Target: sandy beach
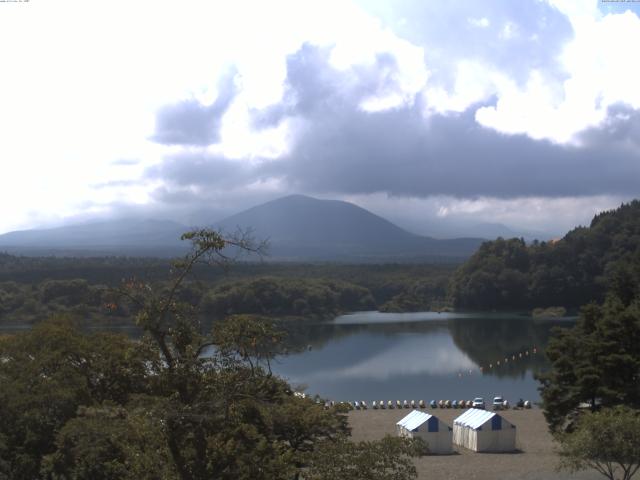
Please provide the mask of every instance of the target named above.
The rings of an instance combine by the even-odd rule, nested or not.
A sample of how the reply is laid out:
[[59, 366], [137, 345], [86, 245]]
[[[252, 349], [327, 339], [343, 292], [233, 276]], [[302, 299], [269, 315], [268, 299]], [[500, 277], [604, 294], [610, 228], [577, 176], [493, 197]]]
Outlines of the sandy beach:
[[[558, 457], [554, 451], [555, 445], [548, 431], [542, 411], [536, 407], [530, 410], [510, 410], [499, 412], [518, 428], [516, 444], [519, 452], [501, 454], [477, 453], [454, 446], [454, 455], [436, 456], [426, 456], [415, 460], [420, 479], [510, 480], [515, 479], [538, 480], [594, 480], [602, 478], [596, 471], [588, 471], [572, 474], [557, 471]], [[370, 409], [363, 411], [353, 411], [348, 415], [354, 441], [380, 439], [386, 434], [395, 435], [395, 423], [410, 412], [410, 409], [396, 410], [375, 410]], [[435, 415], [448, 424], [452, 426], [454, 419], [465, 410], [449, 409], [427, 409], [422, 410]], [[633, 478], [640, 478], [639, 474]]]

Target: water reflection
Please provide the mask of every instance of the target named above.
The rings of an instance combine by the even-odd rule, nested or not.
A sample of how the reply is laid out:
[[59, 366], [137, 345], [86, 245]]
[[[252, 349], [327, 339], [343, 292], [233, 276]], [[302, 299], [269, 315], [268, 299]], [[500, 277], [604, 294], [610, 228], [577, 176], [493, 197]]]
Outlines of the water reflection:
[[337, 378], [344, 379], [370, 379], [378, 381], [387, 380], [392, 377], [423, 374], [436, 375], [454, 374], [462, 370], [466, 370], [474, 367], [473, 362], [465, 354], [454, 348], [451, 337], [445, 332], [439, 332], [424, 338], [409, 337], [400, 342], [388, 342], [379, 349], [372, 348], [376, 342], [369, 342], [358, 350], [359, 355], [349, 359], [349, 364], [337, 369], [334, 367], [326, 369], [322, 361], [316, 366], [310, 366], [311, 370], [306, 372], [304, 378], [311, 384], [318, 380], [323, 381]]
[[290, 355], [278, 357], [275, 370], [295, 384], [307, 385], [309, 392], [338, 400], [408, 398], [467, 398], [479, 395], [490, 396], [501, 394], [512, 400], [522, 397], [534, 400], [539, 398], [534, 373], [546, 367], [543, 351], [548, 341], [551, 328], [556, 325], [570, 326], [566, 321], [537, 321], [527, 317], [512, 315], [491, 316], [426, 313], [416, 314], [383, 314], [376, 312], [362, 312], [352, 315], [340, 317], [330, 324], [293, 325], [290, 331], [289, 343]]
[[[460, 314], [428, 312], [408, 314], [385, 314], [377, 312], [360, 312], [339, 317], [332, 322], [314, 323], [291, 321], [285, 323], [288, 334], [283, 350], [274, 363], [274, 371], [288, 379], [294, 385], [305, 385], [310, 393], [337, 400], [442, 399], [468, 399], [477, 396], [491, 397], [500, 394], [512, 401], [521, 398], [539, 400], [534, 374], [548, 367], [543, 354], [553, 326], [571, 326], [574, 321], [536, 320], [520, 315], [506, 315]], [[141, 330], [131, 325], [118, 326], [98, 326], [97, 330], [117, 330], [134, 338], [140, 338]], [[210, 331], [211, 321], [203, 318], [203, 331]], [[25, 326], [6, 327], [6, 332], [23, 330]]]

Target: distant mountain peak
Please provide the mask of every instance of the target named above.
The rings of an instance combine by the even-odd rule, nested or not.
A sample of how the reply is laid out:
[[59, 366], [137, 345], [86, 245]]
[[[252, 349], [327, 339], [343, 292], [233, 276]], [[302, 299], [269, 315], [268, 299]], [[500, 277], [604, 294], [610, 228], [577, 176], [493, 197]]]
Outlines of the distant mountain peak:
[[[272, 259], [308, 260], [375, 261], [402, 261], [462, 258], [470, 256], [481, 243], [481, 239], [465, 239], [439, 240], [410, 233], [391, 222], [355, 204], [338, 200], [319, 199], [295, 193], [255, 206], [215, 224], [214, 227], [231, 233], [238, 228], [251, 230], [256, 240], [269, 240]], [[151, 255], [162, 249], [168, 256], [183, 252], [189, 246], [178, 239], [189, 227], [170, 221], [147, 219], [124, 219], [89, 222], [50, 229], [11, 232], [0, 236], [0, 248], [13, 252], [32, 254], [56, 254], [61, 251], [71, 256], [77, 252], [100, 254], [115, 254]]]
[[251, 228], [258, 239], [269, 239], [272, 247], [272, 255], [287, 258], [346, 259], [371, 258], [398, 259], [414, 257], [447, 256], [469, 256], [480, 243], [480, 239], [438, 240], [413, 234], [385, 219], [355, 204], [339, 200], [319, 199], [294, 193], [253, 207], [218, 222], [215, 226], [228, 231], [237, 228]]

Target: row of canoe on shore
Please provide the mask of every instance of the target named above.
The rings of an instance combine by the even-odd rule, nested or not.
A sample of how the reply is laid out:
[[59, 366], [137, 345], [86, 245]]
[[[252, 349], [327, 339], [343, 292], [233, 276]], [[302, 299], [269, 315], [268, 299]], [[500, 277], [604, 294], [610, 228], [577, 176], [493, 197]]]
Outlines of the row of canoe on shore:
[[[414, 400], [409, 401], [405, 400], [402, 403], [400, 400], [392, 401], [390, 400], [385, 403], [385, 401], [374, 401], [370, 404], [372, 409], [404, 409], [426, 408], [427, 406], [423, 399], [417, 402]], [[471, 408], [474, 403], [470, 400], [440, 400], [438, 401], [432, 400], [428, 403], [430, 408], [451, 408], [458, 409]], [[366, 401], [355, 401], [353, 402], [346, 402], [353, 408], [357, 410], [367, 410], [369, 407]], [[528, 409], [532, 407], [531, 402], [527, 400], [523, 402], [522, 407]], [[499, 409], [506, 409], [510, 408], [509, 402], [505, 400]], [[330, 402], [325, 402], [325, 407], [334, 406], [336, 402], [332, 401]]]

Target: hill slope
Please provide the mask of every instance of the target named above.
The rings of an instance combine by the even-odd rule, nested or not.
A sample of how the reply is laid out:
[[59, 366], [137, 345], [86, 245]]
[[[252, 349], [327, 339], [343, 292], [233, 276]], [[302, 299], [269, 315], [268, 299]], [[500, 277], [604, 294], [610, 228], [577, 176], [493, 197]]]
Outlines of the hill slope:
[[589, 227], [579, 227], [569, 232], [560, 241], [535, 243], [528, 246], [519, 239], [506, 240], [502, 239], [484, 243], [468, 261], [455, 272], [450, 288], [451, 296], [456, 307], [460, 308], [489, 309], [556, 306], [577, 307], [592, 301], [602, 301], [607, 289], [615, 289], [621, 298], [632, 297], [640, 279], [640, 201], [635, 200], [614, 210], [601, 213], [594, 217]]
[[0, 249], [15, 253], [40, 255], [51, 254], [88, 255], [121, 254], [149, 256], [153, 255], [166, 256], [183, 250], [187, 247], [181, 244], [179, 238], [188, 228], [175, 222], [155, 220], [127, 219], [84, 223], [48, 229], [39, 229], [9, 232], [0, 236]]
[[[366, 210], [346, 202], [330, 200], [319, 200], [299, 195], [293, 195], [262, 204], [227, 218], [213, 226], [231, 233], [239, 228], [252, 230], [256, 240], [268, 239], [270, 244], [270, 257], [277, 260], [328, 260], [357, 261], [461, 260], [470, 256], [481, 243], [481, 239], [464, 239], [438, 240], [413, 234]], [[183, 253], [189, 246], [178, 239], [189, 227], [168, 221], [129, 219], [79, 224], [50, 229], [18, 231], [0, 235], [0, 250], [29, 255], [103, 255], [172, 256]]]
[[468, 257], [481, 243], [480, 239], [463, 239], [441, 240], [415, 235], [372, 213], [351, 203], [333, 200], [320, 200], [300, 195], [292, 195], [259, 205], [221, 221], [215, 226], [230, 232], [238, 228], [252, 228], [255, 238], [269, 239], [271, 256], [294, 259], [299, 258], [357, 260], [434, 258], [439, 257]]

